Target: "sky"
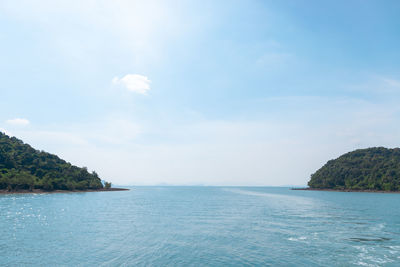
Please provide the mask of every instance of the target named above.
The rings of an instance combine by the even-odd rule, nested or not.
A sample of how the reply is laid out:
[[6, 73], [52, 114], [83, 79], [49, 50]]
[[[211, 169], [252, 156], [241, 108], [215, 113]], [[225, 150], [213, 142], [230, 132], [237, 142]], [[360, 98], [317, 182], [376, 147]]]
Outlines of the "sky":
[[119, 185], [302, 186], [306, 185], [311, 175], [327, 161], [355, 149], [379, 146], [400, 147], [400, 1], [385, 0], [305, 1], [301, 0], [265, 1], [248, 0], [238, 1], [177, 1], [173, 0], [119, 1], [45, 1], [1, 0], [0, 5], [0, 131], [21, 139], [37, 149], [56, 154], [73, 164], [95, 170], [101, 178]]

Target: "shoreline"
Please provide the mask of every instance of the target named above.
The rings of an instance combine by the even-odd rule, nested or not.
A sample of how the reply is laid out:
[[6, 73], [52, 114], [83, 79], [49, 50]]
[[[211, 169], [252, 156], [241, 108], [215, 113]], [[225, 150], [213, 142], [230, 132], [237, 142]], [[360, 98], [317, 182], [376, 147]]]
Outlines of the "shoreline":
[[310, 191], [321, 191], [340, 192], [351, 192], [370, 193], [390, 193], [399, 194], [400, 192], [400, 191], [393, 191], [375, 190], [361, 190], [343, 189], [326, 189], [308, 188], [291, 188], [291, 190], [295, 190]]
[[103, 192], [122, 191], [128, 191], [131, 189], [121, 188], [111, 188], [107, 189], [103, 188], [101, 189], [97, 189], [77, 190], [59, 190], [47, 191], [40, 189], [27, 190], [9, 191], [4, 189], [0, 190], [0, 195], [9, 194], [33, 194], [52, 193], [77, 193], [96, 192]]

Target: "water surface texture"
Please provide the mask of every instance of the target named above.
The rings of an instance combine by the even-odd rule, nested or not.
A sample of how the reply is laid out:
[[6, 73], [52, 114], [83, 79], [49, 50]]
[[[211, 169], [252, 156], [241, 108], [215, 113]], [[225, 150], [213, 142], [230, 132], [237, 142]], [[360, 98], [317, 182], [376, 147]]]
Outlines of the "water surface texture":
[[83, 193], [0, 195], [0, 265], [11, 266], [39, 265], [46, 266], [239, 266], [400, 266], [400, 194], [326, 192], [306, 191], [292, 191], [287, 188], [249, 187], [133, 187], [131, 191]]

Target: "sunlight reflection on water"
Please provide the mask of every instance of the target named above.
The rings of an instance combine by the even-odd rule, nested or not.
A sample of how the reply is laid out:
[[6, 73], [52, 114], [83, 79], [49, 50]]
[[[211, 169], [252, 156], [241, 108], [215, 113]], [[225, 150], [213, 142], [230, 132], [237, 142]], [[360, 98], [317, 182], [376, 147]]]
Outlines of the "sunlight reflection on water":
[[292, 191], [287, 188], [249, 187], [137, 187], [133, 190], [122, 192], [5, 195], [0, 195], [0, 249], [0, 265], [108, 266], [123, 265], [169, 265], [173, 266], [230, 265], [284, 265], [307, 266], [334, 265], [395, 266], [400, 258], [400, 195], [301, 191]]

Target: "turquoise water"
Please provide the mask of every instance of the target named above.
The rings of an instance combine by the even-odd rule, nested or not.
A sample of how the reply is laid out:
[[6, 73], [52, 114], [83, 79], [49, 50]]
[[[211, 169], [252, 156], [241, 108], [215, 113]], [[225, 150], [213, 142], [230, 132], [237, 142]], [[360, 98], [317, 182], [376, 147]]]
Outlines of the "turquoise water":
[[358, 266], [400, 266], [400, 194], [356, 193], [301, 191], [292, 191], [287, 188], [217, 187], [134, 187], [131, 191], [113, 192], [46, 194], [0, 195], [0, 266], [38, 265], [43, 266], [245, 266]]

